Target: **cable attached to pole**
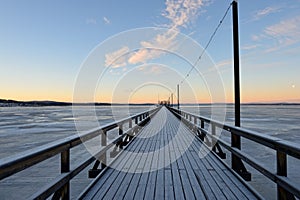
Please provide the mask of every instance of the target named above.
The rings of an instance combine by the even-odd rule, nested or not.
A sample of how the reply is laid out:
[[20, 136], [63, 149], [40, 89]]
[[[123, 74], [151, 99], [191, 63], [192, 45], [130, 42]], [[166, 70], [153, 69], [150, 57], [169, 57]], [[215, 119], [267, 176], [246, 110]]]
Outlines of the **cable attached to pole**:
[[218, 30], [222, 24], [228, 13], [232, 5], [232, 2], [227, 9], [219, 23], [210, 37], [210, 38], [207, 43], [205, 47], [196, 61], [192, 66], [191, 68], [183, 79], [183, 80], [180, 81], [180, 84], [182, 84], [189, 76], [195, 67], [202, 58], [202, 57], [206, 51], [216, 34]]

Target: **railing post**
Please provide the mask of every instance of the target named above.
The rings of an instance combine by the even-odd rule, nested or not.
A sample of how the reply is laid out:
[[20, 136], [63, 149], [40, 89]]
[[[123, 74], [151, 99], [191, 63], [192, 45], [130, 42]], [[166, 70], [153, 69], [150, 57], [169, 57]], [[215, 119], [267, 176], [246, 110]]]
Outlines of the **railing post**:
[[123, 124], [119, 124], [118, 128], [119, 126], [119, 135], [122, 135], [123, 133]]
[[179, 94], [179, 84], [177, 84], [177, 108], [179, 111], [180, 107]]
[[[277, 162], [277, 175], [287, 177], [287, 157], [286, 153], [285, 153], [281, 151], [277, 150], [276, 152]], [[295, 199], [294, 195], [293, 195], [287, 191], [283, 188], [277, 185], [277, 199], [280, 200], [286, 200]]]
[[[107, 146], [107, 131], [105, 130], [103, 130], [101, 134], [101, 145], [102, 147]], [[103, 155], [102, 154], [100, 159], [101, 161], [101, 169], [105, 168], [107, 163], [107, 152], [105, 152]]]
[[[61, 173], [65, 173], [70, 172], [70, 151], [68, 148], [67, 150], [62, 152], [61, 155]], [[70, 182], [68, 181], [63, 187], [61, 193], [61, 197], [63, 200], [67, 200], [70, 199]]]
[[[231, 165], [232, 169], [238, 173], [243, 179], [247, 181], [251, 181], [251, 173], [248, 172], [244, 164], [241, 159], [232, 153], [231, 154]], [[235, 133], [231, 133], [231, 147], [232, 147], [236, 148], [240, 150], [241, 148], [241, 140], [240, 136], [236, 135]]]
[[132, 119], [130, 119], [129, 122], [129, 129], [132, 128]]
[[194, 132], [197, 133], [197, 120], [196, 116], [192, 116], [194, 117]]
[[135, 120], [135, 124], [138, 124], [138, 117], [136, 115]]
[[[211, 123], [212, 128], [211, 126], [212, 135], [215, 136], [216, 132], [216, 128], [214, 123]], [[216, 152], [216, 143], [215, 139], [212, 138], [212, 151]]]

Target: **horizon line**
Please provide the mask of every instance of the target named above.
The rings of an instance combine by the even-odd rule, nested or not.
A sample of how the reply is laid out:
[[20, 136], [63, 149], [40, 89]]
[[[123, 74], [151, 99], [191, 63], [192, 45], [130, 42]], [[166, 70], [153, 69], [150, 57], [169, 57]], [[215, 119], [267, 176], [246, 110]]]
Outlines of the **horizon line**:
[[[144, 103], [138, 102], [113, 102], [115, 103], [109, 102], [71, 102], [65, 101], [45, 100], [28, 100], [22, 101], [24, 100], [5, 99], [0, 99], [0, 103], [51, 103], [73, 104], [98, 104], [117, 105], [131, 105], [129, 104], [142, 105], [147, 104], [152, 105], [156, 105], [159, 103], [155, 102], [142, 102]], [[300, 102], [275, 101], [274, 102], [270, 101], [271, 102], [241, 102], [241, 104], [287, 104], [300, 104]], [[202, 105], [221, 104], [235, 104], [235, 102], [204, 102], [198, 103], [200, 102], [189, 103], [183, 102], [179, 104], [192, 105], [197, 105], [195, 104]], [[170, 105], [177, 105], [177, 103], [174, 103]]]

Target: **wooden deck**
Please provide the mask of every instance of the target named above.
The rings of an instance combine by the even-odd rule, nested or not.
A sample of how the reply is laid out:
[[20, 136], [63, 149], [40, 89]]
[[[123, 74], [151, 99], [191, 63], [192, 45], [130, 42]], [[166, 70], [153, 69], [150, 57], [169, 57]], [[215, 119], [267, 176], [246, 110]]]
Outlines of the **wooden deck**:
[[163, 107], [143, 129], [139, 135], [126, 149], [108, 169], [99, 176], [88, 190], [83, 199], [257, 199], [253, 192], [230, 171], [222, 162], [206, 149], [198, 139], [169, 111]]

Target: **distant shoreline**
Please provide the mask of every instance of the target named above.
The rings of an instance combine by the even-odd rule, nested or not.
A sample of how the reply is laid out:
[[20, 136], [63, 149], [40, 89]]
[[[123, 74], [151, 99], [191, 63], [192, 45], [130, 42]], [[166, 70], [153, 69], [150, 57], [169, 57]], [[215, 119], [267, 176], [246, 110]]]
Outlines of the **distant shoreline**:
[[[101, 103], [97, 102], [93, 103], [74, 103], [68, 102], [48, 101], [24, 101], [10, 100], [0, 99], [0, 107], [35, 107], [56, 106], [129, 106], [151, 106], [156, 105], [158, 104], [150, 103], [128, 103], [130, 104], [122, 103]], [[271, 106], [280, 105], [300, 105], [300, 103], [290, 103], [283, 102], [279, 103], [243, 103], [240, 105], [262, 106], [267, 105]], [[180, 105], [183, 106], [200, 106], [221, 105], [234, 105], [234, 103], [212, 103], [214, 104], [208, 103], [193, 104], [191, 103], [184, 103]], [[174, 104], [175, 107], [178, 104]]]
[[147, 106], [156, 105], [152, 103], [133, 104], [115, 103], [97, 103], [99, 102], [91, 103], [74, 103], [68, 102], [48, 101], [24, 101], [10, 100], [0, 99], [0, 107], [36, 107], [55, 106], [124, 106], [128, 105], [133, 106]]

